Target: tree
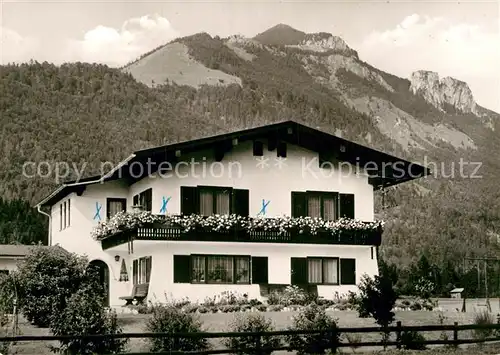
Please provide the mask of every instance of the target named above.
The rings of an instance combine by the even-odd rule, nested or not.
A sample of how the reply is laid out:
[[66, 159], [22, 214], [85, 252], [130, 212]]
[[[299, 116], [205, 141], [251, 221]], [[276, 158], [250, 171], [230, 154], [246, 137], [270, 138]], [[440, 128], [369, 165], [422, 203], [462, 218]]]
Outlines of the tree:
[[[54, 335], [72, 335], [76, 336], [89, 335], [118, 334], [123, 332], [117, 322], [117, 317], [115, 312], [107, 313], [104, 306], [104, 299], [101, 295], [101, 286], [98, 282], [98, 276], [94, 270], [88, 269], [86, 280], [76, 292], [70, 296], [62, 312], [52, 319], [51, 324], [51, 330]], [[68, 339], [60, 340], [60, 345], [57, 349], [58, 352], [65, 352], [71, 354], [80, 354], [84, 355], [99, 354], [107, 354], [122, 353], [128, 340], [116, 338], [100, 338], [102, 339], [82, 340]]]
[[12, 275], [18, 287], [20, 308], [25, 317], [32, 323], [41, 327], [49, 327], [53, 316], [58, 317], [64, 309], [69, 298], [76, 292], [90, 275], [86, 275], [87, 259], [70, 253], [59, 247], [50, 247], [36, 246], [26, 257], [18, 269]]
[[358, 302], [355, 303], [360, 317], [367, 315], [371, 316], [383, 328], [384, 341], [387, 341], [390, 335], [386, 328], [394, 321], [395, 313], [392, 311], [396, 302], [398, 296], [395, 290], [393, 280], [390, 273], [387, 272], [387, 268], [383, 267], [379, 275], [372, 278], [366, 275], [364, 275], [358, 289], [360, 292]]

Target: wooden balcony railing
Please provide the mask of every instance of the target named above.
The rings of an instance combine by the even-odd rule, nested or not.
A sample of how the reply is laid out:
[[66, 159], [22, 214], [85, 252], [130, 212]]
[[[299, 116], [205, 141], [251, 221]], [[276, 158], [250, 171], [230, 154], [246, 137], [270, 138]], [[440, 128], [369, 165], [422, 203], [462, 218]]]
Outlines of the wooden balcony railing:
[[219, 231], [208, 230], [199, 229], [186, 232], [178, 227], [170, 227], [162, 226], [160, 227], [138, 228], [123, 232], [117, 233], [102, 240], [102, 248], [106, 249], [136, 240], [165, 241], [188, 241], [211, 242], [232, 242], [265, 243], [306, 244], [355, 245], [380, 246], [381, 241], [382, 230], [364, 231], [355, 230], [349, 231], [341, 231], [335, 234], [320, 232], [316, 234], [308, 233], [302, 233], [291, 231], [283, 234], [276, 231], [253, 231], [241, 230]]

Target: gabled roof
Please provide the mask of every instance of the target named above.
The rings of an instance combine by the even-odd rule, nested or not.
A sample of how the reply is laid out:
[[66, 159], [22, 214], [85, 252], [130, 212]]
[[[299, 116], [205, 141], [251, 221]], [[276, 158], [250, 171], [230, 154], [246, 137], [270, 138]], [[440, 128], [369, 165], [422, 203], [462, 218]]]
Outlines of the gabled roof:
[[[371, 173], [369, 182], [376, 188], [391, 186], [430, 174], [430, 170], [422, 166], [364, 146], [293, 121], [287, 121], [229, 133], [136, 151], [105, 175], [91, 177], [77, 181], [66, 182], [39, 203], [38, 206], [50, 206], [66, 196], [72, 192], [83, 193], [85, 186], [112, 180], [124, 179], [130, 183], [139, 180], [145, 176], [134, 177], [125, 167], [137, 163], [146, 165], [149, 160], [158, 164], [164, 161], [175, 162], [177, 153], [186, 154], [209, 149], [214, 149], [223, 154], [231, 149], [234, 138], [240, 142], [267, 139], [271, 142], [284, 141], [321, 154], [328, 160], [329, 158], [349, 162], [363, 166], [369, 162], [374, 162], [379, 169]], [[386, 165], [398, 163], [398, 169]], [[379, 168], [385, 165], [384, 170]]]
[[[32, 249], [39, 246], [35, 245], [31, 245], [9, 244], [0, 244], [0, 257], [24, 257], [28, 254], [29, 254]], [[46, 248], [50, 248], [47, 246], [40, 246]]]

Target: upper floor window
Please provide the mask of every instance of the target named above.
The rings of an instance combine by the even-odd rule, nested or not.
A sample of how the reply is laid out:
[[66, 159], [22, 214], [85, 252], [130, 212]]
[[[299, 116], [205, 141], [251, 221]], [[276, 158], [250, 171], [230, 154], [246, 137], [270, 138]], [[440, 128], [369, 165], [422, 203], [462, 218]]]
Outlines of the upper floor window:
[[292, 192], [292, 217], [301, 217], [308, 216], [314, 218], [320, 218], [331, 221], [338, 219], [340, 217], [355, 218], [354, 207], [354, 194], [341, 194], [334, 192], [327, 192], [307, 191], [305, 192]]
[[70, 226], [71, 218], [71, 200], [69, 199], [60, 204], [60, 230], [66, 229], [66, 228]]
[[136, 206], [142, 206], [143, 211], [147, 211], [152, 212], [152, 188], [150, 188], [138, 194], [133, 197], [133, 205]]
[[185, 215], [195, 214], [199, 214], [207, 216], [215, 214], [237, 214], [243, 216], [249, 216], [249, 190], [238, 189], [234, 189], [230, 187], [223, 187], [203, 186], [191, 187], [183, 186], [181, 189], [181, 213]]
[[123, 211], [126, 211], [126, 201], [128, 200], [121, 198], [107, 198], [106, 210], [107, 218], [109, 219], [113, 217], [116, 214]]

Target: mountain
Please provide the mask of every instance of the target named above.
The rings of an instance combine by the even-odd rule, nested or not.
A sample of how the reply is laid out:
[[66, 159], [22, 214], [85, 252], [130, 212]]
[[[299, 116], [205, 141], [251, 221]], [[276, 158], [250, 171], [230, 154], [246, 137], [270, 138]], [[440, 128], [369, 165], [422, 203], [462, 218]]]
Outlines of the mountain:
[[[414, 263], [420, 254], [426, 254], [433, 263], [461, 265], [463, 256], [498, 256], [500, 249], [500, 192], [498, 188], [500, 140], [500, 115], [478, 105], [466, 83], [454, 78], [440, 78], [437, 73], [418, 71], [409, 78], [401, 78], [380, 70], [363, 61], [355, 50], [339, 37], [326, 33], [307, 34], [285, 25], [278, 25], [252, 38], [237, 36], [221, 38], [204, 33], [177, 39], [148, 53], [123, 68], [115, 69], [96, 64], [72, 63], [59, 66], [34, 62], [28, 64], [3, 66], [0, 75], [1, 137], [0, 195], [9, 200], [20, 198], [33, 203], [49, 192], [57, 183], [53, 168], [60, 161], [70, 162], [68, 178], [83, 168], [86, 176], [100, 171], [100, 161], [118, 162], [133, 150], [292, 118], [308, 125], [402, 157], [431, 165], [437, 176], [394, 187], [376, 194], [377, 215], [388, 222], [384, 233], [382, 251], [385, 258], [402, 266]], [[49, 162], [42, 170], [46, 178], [23, 176], [23, 164], [30, 162]]]

